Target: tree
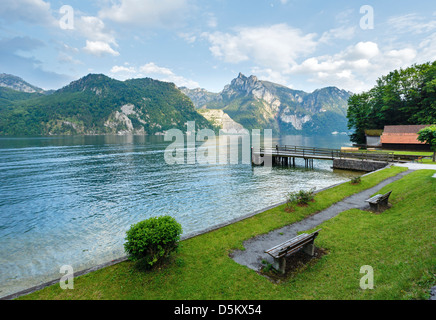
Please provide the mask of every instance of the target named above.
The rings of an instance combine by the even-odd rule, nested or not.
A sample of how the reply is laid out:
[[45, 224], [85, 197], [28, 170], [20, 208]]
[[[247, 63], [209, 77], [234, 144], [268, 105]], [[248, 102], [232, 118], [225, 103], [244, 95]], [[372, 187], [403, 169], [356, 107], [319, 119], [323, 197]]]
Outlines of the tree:
[[418, 133], [418, 141], [420, 141], [429, 144], [433, 152], [433, 162], [436, 162], [436, 125], [432, 125], [430, 126], [420, 130]]
[[365, 143], [365, 129], [369, 129], [371, 127], [369, 115], [371, 111], [368, 101], [370, 98], [370, 93], [363, 93], [361, 94], [356, 94], [351, 96], [348, 101], [348, 108], [347, 112], [348, 124], [348, 128], [356, 130], [351, 135], [351, 141], [359, 143]]

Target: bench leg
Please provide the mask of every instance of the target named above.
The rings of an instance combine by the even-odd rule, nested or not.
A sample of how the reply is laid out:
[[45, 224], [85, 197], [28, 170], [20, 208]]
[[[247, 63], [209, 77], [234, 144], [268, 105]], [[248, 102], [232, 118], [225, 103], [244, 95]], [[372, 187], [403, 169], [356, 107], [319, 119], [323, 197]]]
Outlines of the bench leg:
[[376, 204], [372, 204], [371, 207], [372, 210], [376, 212], [381, 212], [389, 208], [388, 202], [387, 201], [385, 202], [381, 202]]
[[314, 248], [315, 250], [314, 242], [310, 242], [312, 243], [309, 243], [303, 246], [303, 252], [304, 252], [309, 255], [312, 256], [314, 256]]
[[286, 261], [285, 257], [281, 257], [283, 258], [275, 259], [274, 257], [274, 261], [272, 265], [274, 269], [275, 269], [281, 273], [281, 274], [285, 274], [286, 265]]

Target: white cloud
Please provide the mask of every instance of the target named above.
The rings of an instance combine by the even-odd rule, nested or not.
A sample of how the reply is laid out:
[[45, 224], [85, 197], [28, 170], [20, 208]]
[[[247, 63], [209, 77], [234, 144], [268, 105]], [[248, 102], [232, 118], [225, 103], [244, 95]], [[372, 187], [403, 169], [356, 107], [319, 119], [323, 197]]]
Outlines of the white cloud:
[[86, 46], [84, 47], [84, 51], [94, 55], [101, 56], [104, 54], [109, 54], [114, 56], [118, 56], [119, 54], [112, 46], [119, 47], [115, 39], [113, 32], [106, 28], [105, 24], [100, 18], [93, 16], [82, 16], [76, 20], [75, 26], [76, 30], [80, 33], [80, 35], [86, 38]]
[[393, 17], [388, 20], [388, 25], [395, 30], [394, 32], [395, 34], [404, 33], [409, 33], [420, 34], [436, 30], [436, 21], [432, 19], [433, 20], [427, 20], [426, 18], [422, 17], [417, 14], [411, 13], [413, 14], [408, 14], [400, 16]]
[[308, 34], [304, 35], [299, 29], [292, 28], [286, 24], [277, 24], [266, 27], [245, 27], [236, 29], [234, 33], [224, 33], [220, 32], [208, 33], [203, 33], [203, 37], [207, 39], [211, 45], [209, 49], [215, 57], [231, 63], [236, 63], [251, 60], [262, 68], [267, 68], [276, 69], [281, 68], [288, 71], [292, 66], [296, 64], [295, 60], [299, 57], [313, 52], [316, 46], [315, 38], [316, 34]]
[[75, 26], [81, 34], [81, 35], [86, 37], [91, 40], [96, 41], [100, 41], [108, 43], [115, 44], [116, 43], [115, 38], [112, 32], [108, 29], [106, 27], [103, 21], [97, 17], [93, 16], [81, 16], [79, 20], [75, 24]]
[[179, 87], [184, 86], [190, 88], [198, 88], [199, 84], [192, 80], [187, 79], [182, 76], [174, 74], [174, 72], [167, 68], [157, 66], [155, 63], [151, 62], [140, 67], [140, 72], [147, 76], [154, 77], [162, 81], [173, 82]]
[[106, 54], [109, 54], [113, 56], [118, 56], [119, 54], [120, 53], [112, 49], [108, 43], [101, 41], [92, 41], [86, 40], [86, 45], [83, 49], [87, 52], [94, 55], [98, 56], [102, 56]]
[[367, 42], [360, 42], [355, 45], [356, 46], [349, 47], [347, 51], [346, 49], [346, 53], [345, 57], [350, 60], [369, 59], [373, 58], [376, 56], [380, 53], [378, 46], [378, 44], [374, 42], [369, 41]]
[[324, 32], [319, 40], [320, 42], [327, 43], [331, 42], [337, 39], [350, 40], [355, 36], [356, 28], [354, 27], [340, 27], [338, 28], [332, 29], [328, 31]]
[[387, 49], [381, 50], [376, 42], [360, 42], [356, 44], [348, 47], [336, 54], [308, 58], [292, 69], [292, 74], [298, 74], [308, 76], [310, 82], [317, 83], [321, 85], [334, 85], [355, 92], [367, 90], [373, 87], [377, 78], [390, 72], [395, 69], [406, 67], [414, 63], [418, 53], [415, 49], [408, 47], [400, 49]]
[[195, 34], [191, 33], [185, 33], [181, 32], [177, 34], [179, 35], [178, 36], [183, 39], [189, 44], [191, 44], [195, 42], [197, 38]]
[[72, 64], [77, 65], [84, 65], [82, 64], [84, 63], [79, 60], [74, 59], [73, 57], [63, 52], [59, 52], [58, 57], [58, 61], [62, 63]]
[[269, 81], [275, 83], [287, 86], [287, 87], [291, 88], [295, 87], [293, 85], [288, 83], [289, 80], [287, 76], [283, 74], [278, 70], [274, 70], [270, 68], [263, 68], [255, 67], [251, 69], [251, 73], [255, 75], [256, 75], [263, 80]]
[[118, 0], [110, 7], [104, 8], [99, 12], [99, 16], [103, 19], [108, 19], [120, 23], [128, 25], [152, 27], [173, 27], [178, 25], [185, 19], [188, 12], [189, 5], [188, 0]]
[[208, 18], [207, 25], [211, 28], [216, 28], [218, 25], [218, 21], [215, 15], [211, 13], [209, 15], [208, 13]]
[[175, 83], [179, 87], [184, 86], [190, 88], [198, 88], [199, 84], [196, 82], [179, 75], [177, 75], [170, 69], [165, 67], [161, 67], [152, 62], [150, 62], [141, 66], [137, 68], [126, 65], [122, 66], [113, 66], [110, 71], [111, 74], [119, 79], [124, 80], [128, 78], [139, 78], [148, 77], [162, 81]]
[[140, 67], [140, 71], [146, 74], [156, 74], [168, 76], [172, 76], [175, 74], [169, 69], [164, 67], [160, 67], [155, 64], [156, 63], [151, 62]]
[[402, 64], [404, 63], [408, 63], [414, 60], [417, 55], [417, 53], [415, 49], [411, 48], [404, 48], [406, 49], [395, 50], [391, 50], [387, 52], [386, 52], [385, 56], [388, 58], [397, 60], [397, 63]]
[[428, 37], [424, 39], [420, 42], [418, 47], [419, 51], [417, 59], [417, 63], [423, 63], [431, 61], [434, 61], [436, 56], [436, 33], [434, 33]]
[[14, 23], [15, 22], [23, 21], [28, 23], [40, 25], [53, 25], [59, 22], [52, 16], [50, 5], [51, 4], [42, 0], [2, 0], [0, 7], [0, 19], [3, 20]]
[[134, 67], [120, 66], [113, 66], [110, 71], [113, 74], [121, 74], [119, 73], [128, 74], [135, 74], [136, 72], [135, 68]]
[[335, 17], [335, 21], [340, 24], [348, 24], [352, 20], [353, 14], [355, 10], [353, 9], [346, 9], [346, 10], [339, 12]]

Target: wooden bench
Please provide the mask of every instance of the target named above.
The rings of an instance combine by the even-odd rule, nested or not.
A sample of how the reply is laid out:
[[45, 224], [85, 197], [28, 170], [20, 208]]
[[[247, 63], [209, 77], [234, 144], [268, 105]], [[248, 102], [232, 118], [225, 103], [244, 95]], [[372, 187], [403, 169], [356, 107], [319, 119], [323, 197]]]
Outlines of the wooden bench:
[[297, 236], [270, 249], [266, 250], [265, 253], [267, 253], [274, 258], [273, 268], [283, 274], [285, 273], [286, 263], [285, 257], [290, 254], [292, 254], [302, 249], [306, 253], [313, 256], [315, 247], [314, 245], [314, 241], [318, 234], [321, 229], [320, 229], [310, 234], [305, 233]]
[[369, 202], [370, 206], [371, 209], [377, 212], [380, 212], [387, 208], [388, 208], [388, 199], [392, 191], [389, 192], [383, 195], [382, 194], [378, 194], [375, 196], [371, 198], [366, 200], [366, 202]]

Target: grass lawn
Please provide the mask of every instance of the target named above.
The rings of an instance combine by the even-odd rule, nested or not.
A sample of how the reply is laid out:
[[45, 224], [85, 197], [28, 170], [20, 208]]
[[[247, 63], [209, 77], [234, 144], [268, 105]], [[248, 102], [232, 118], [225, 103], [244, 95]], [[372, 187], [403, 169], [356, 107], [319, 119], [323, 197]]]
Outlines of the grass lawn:
[[422, 158], [422, 163], [425, 164], [436, 164], [436, 162], [432, 161], [431, 157], [430, 159], [424, 158], [423, 160]]
[[[296, 212], [286, 213], [284, 205], [271, 209], [253, 217], [225, 227], [181, 242], [181, 249], [164, 268], [145, 272], [137, 270], [134, 263], [128, 261], [90, 273], [74, 279], [74, 290], [62, 290], [59, 285], [54, 285], [19, 299], [221, 299], [396, 299], [427, 298], [427, 290], [435, 282], [436, 251], [434, 246], [436, 230], [435, 207], [436, 179], [430, 177], [436, 172], [432, 170], [415, 171], [381, 191], [393, 190], [390, 200], [394, 207], [378, 215], [358, 210], [347, 211], [321, 225], [322, 230], [315, 243], [329, 252], [315, 263], [310, 263], [300, 272], [278, 283], [274, 283], [250, 269], [235, 262], [229, 257], [229, 253], [236, 248], [242, 249], [242, 242], [252, 237], [300, 220], [309, 215], [324, 209], [346, 197], [368, 188], [406, 169], [393, 167], [363, 177], [360, 185], [345, 183], [317, 194], [315, 202], [304, 208], [297, 207]], [[360, 268], [364, 265], [370, 265], [374, 268], [375, 288], [371, 290], [360, 290]]]
[[381, 150], [376, 150], [374, 151], [370, 151], [368, 152], [382, 153], [386, 153], [393, 152], [394, 154], [409, 155], [413, 155], [425, 157], [421, 161], [421, 163], [428, 164], [436, 164], [436, 162], [433, 162], [432, 160], [433, 152], [417, 151], [401, 151], [387, 150], [379, 151]]

